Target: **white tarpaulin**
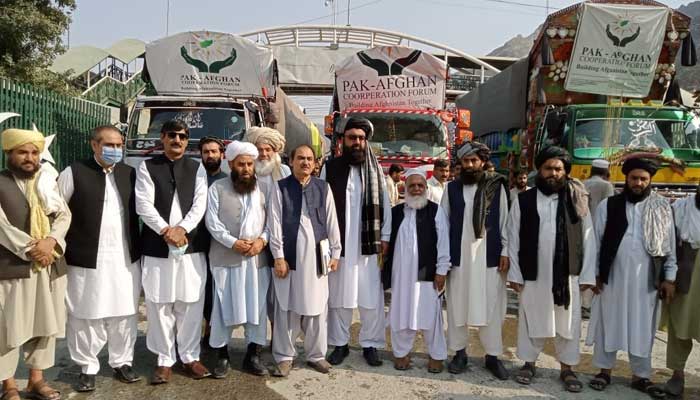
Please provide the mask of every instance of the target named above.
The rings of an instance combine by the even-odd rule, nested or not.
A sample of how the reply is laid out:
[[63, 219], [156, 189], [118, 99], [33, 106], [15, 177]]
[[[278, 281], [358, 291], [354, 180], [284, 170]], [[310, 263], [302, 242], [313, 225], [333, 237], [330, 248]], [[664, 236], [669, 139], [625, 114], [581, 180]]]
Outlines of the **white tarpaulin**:
[[625, 4], [603, 4], [585, 3], [581, 20], [578, 27], [565, 85], [565, 90], [603, 95], [642, 98], [648, 95], [654, 76], [657, 63], [664, 39], [667, 19], [670, 14], [670, 9], [663, 7], [642, 6]]
[[180, 33], [149, 43], [146, 47], [146, 64], [149, 76], [158, 94], [185, 95], [195, 96], [202, 95], [250, 96], [273, 95], [273, 54], [271, 50], [256, 44], [246, 39], [229, 34], [213, 32], [201, 31]]
[[444, 109], [447, 63], [420, 50], [397, 46], [382, 46], [361, 51], [336, 66], [336, 88], [339, 104], [341, 110], [358, 107], [381, 107], [401, 109]]

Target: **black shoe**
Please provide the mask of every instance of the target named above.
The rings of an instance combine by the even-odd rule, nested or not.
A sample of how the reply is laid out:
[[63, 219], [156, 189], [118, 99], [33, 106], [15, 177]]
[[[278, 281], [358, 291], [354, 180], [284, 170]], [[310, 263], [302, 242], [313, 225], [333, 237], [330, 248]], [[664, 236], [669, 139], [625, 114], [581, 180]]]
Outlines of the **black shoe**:
[[327, 361], [332, 365], [340, 365], [349, 354], [349, 348], [347, 344], [343, 346], [335, 346], [335, 347], [331, 354], [327, 357]]
[[381, 366], [383, 362], [382, 361], [379, 357], [379, 355], [376, 348], [372, 347], [367, 347], [369, 348], [363, 348], [363, 356], [365, 359], [368, 365], [375, 367]]
[[96, 386], [95, 379], [95, 375], [90, 375], [81, 373], [78, 379], [78, 382], [76, 387], [76, 391], [81, 392], [91, 392], [95, 390]]
[[114, 369], [116, 379], [123, 383], [128, 383], [126, 384], [137, 382], [141, 380], [141, 379], [133, 370], [131, 366], [126, 364]]
[[220, 357], [217, 359], [217, 363], [213, 371], [212, 375], [214, 379], [222, 379], [226, 377], [229, 371], [229, 365], [230, 363], [228, 358]]
[[494, 356], [486, 355], [485, 358], [485, 365], [486, 369], [490, 371], [497, 379], [504, 380], [508, 380], [510, 375], [502, 363], [498, 358]]
[[260, 360], [260, 351], [262, 346], [251, 342], [248, 346], [246, 354], [243, 360], [242, 369], [247, 372], [259, 376], [264, 376], [268, 374], [267, 368], [265, 368]]
[[467, 368], [468, 362], [468, 358], [465, 349], [461, 349], [463, 350], [458, 350], [452, 360], [448, 365], [448, 370], [450, 373], [457, 374], [465, 372]]

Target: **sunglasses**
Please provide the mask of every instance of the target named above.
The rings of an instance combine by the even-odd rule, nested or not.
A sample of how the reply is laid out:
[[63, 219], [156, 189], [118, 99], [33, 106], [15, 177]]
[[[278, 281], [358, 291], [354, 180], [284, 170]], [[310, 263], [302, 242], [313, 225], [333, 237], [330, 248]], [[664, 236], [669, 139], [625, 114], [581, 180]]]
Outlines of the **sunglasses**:
[[173, 131], [169, 132], [166, 132], [167, 137], [172, 140], [176, 138], [178, 136], [181, 141], [185, 141], [189, 139], [189, 135], [185, 133], [171, 132]]

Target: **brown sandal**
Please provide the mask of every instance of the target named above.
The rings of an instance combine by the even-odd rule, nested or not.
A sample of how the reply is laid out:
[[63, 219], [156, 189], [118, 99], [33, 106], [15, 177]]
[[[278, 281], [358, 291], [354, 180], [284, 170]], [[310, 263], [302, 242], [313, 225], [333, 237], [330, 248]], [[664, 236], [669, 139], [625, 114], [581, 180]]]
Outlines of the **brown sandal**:
[[34, 383], [27, 387], [25, 395], [25, 398], [29, 399], [40, 400], [60, 400], [61, 396], [60, 392], [50, 387], [44, 379]]
[[15, 387], [16, 388], [11, 388], [4, 391], [0, 397], [0, 400], [21, 400], [20, 393], [19, 395], [19, 390]]

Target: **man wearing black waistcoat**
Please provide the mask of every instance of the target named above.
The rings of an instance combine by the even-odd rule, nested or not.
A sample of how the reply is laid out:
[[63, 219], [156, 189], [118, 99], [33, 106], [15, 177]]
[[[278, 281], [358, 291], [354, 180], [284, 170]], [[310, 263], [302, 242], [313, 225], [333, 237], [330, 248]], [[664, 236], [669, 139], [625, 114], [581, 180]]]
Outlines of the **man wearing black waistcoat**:
[[137, 337], [138, 301], [141, 289], [140, 252], [138, 216], [135, 209], [135, 169], [121, 162], [123, 141], [121, 132], [113, 126], [99, 126], [93, 130], [90, 141], [94, 153], [91, 158], [75, 162], [61, 173], [58, 180], [59, 189], [71, 210], [73, 217], [66, 239], [67, 244], [66, 259], [68, 263], [68, 285], [66, 303], [68, 312], [67, 343], [73, 361], [82, 367], [76, 390], [83, 392], [95, 390], [95, 377], [101, 367], [97, 355], [109, 341], [109, 363], [120, 382], [131, 383], [140, 380], [132, 369], [135, 342]]
[[328, 274], [336, 273], [341, 248], [339, 232], [332, 192], [325, 182], [311, 176], [315, 162], [313, 150], [307, 145], [301, 145], [291, 152], [293, 175], [278, 181], [273, 190], [269, 207], [268, 228], [270, 232], [270, 249], [274, 258], [275, 311], [272, 350], [277, 367], [273, 375], [284, 378], [289, 374], [296, 351], [294, 344], [300, 333], [304, 332], [304, 347], [308, 364], [318, 372], [328, 373], [331, 367], [324, 357], [327, 349]]
[[136, 192], [136, 210], [144, 223], [141, 237], [143, 260], [142, 280], [146, 301], [148, 321], [147, 345], [150, 350], [158, 355], [157, 367], [152, 378], [151, 384], [167, 383], [171, 376], [171, 367], [176, 361], [176, 347], [187, 374], [194, 379], [201, 379], [211, 374], [200, 362], [201, 318], [203, 311], [206, 276], [206, 264], [205, 253], [208, 249], [205, 230], [200, 224], [206, 211], [207, 191], [207, 174], [200, 162], [184, 157], [189, 138], [188, 126], [179, 121], [168, 121], [162, 126], [160, 138], [163, 145], [164, 153], [141, 163], [137, 169]]

